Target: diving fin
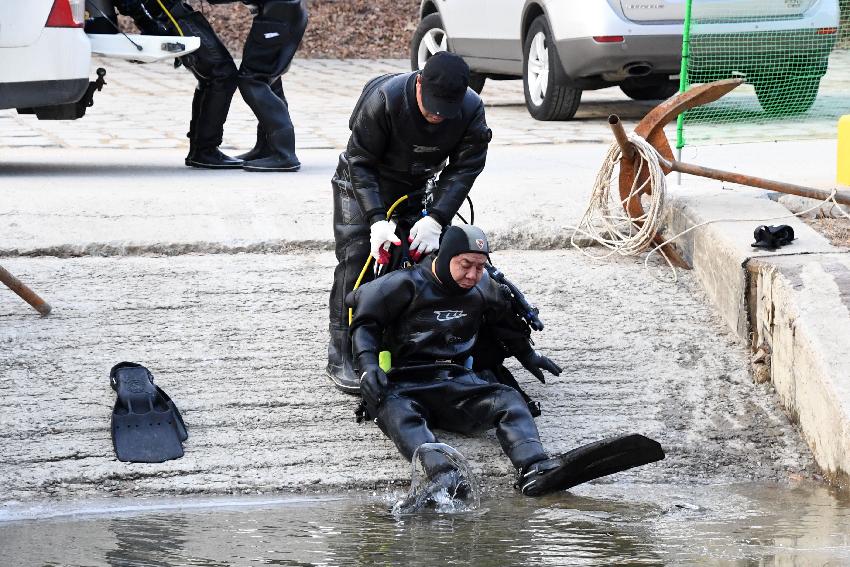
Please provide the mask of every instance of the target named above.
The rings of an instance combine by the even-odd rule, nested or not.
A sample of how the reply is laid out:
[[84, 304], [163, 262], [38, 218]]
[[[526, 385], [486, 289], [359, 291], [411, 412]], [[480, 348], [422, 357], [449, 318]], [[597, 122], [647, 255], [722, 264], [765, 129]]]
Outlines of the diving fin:
[[[185, 441], [188, 437], [188, 433], [182, 416], [178, 409], [169, 396], [158, 386], [154, 384], [157, 394], [162, 397], [173, 413], [176, 423], [179, 438], [181, 442]], [[151, 375], [151, 382], [153, 379]]]
[[114, 449], [119, 460], [127, 462], [142, 462], [155, 463], [182, 457], [184, 453], [182, 443], [189, 437], [182, 416], [169, 396], [160, 388], [153, 383], [153, 377], [147, 368], [138, 364], [127, 362], [122, 362], [113, 367], [110, 373], [110, 383], [117, 396], [112, 415], [112, 437]]
[[516, 487], [526, 496], [538, 496], [567, 489], [598, 478], [664, 459], [666, 455], [658, 442], [638, 434], [631, 434], [608, 438], [576, 448], [564, 454], [530, 464], [520, 471]]

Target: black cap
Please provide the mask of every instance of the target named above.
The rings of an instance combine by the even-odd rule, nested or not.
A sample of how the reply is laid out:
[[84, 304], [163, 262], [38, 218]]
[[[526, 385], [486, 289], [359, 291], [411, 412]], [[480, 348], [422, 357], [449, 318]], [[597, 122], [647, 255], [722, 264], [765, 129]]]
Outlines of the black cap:
[[455, 118], [460, 115], [462, 103], [469, 84], [469, 68], [463, 59], [459, 56], [446, 51], [442, 51], [435, 54], [428, 59], [421, 73], [421, 85], [422, 103], [427, 111], [448, 119]]

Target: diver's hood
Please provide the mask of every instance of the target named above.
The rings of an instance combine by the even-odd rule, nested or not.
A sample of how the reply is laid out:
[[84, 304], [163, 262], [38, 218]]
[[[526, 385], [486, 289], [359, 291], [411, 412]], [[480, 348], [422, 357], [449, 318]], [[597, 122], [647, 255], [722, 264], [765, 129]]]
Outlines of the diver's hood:
[[451, 275], [450, 266], [451, 259], [458, 255], [466, 253], [483, 253], [489, 261], [490, 248], [485, 233], [479, 228], [472, 225], [465, 225], [459, 226], [451, 225], [444, 230], [441, 236], [439, 249], [435, 264], [435, 273], [446, 290], [453, 294], [461, 294], [470, 291], [459, 286]]
[[439, 255], [445, 255], [450, 259], [455, 256], [464, 253], [482, 253], [489, 259], [490, 248], [485, 233], [479, 228], [472, 225], [464, 225], [460, 226], [452, 225], [445, 229], [441, 236], [439, 248]]

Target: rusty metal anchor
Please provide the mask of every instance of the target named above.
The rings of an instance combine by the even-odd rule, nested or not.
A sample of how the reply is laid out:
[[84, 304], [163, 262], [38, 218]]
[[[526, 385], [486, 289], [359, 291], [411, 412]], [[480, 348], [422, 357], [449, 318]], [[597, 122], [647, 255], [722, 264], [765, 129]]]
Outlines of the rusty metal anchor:
[[[676, 160], [663, 129], [665, 125], [675, 119], [684, 111], [717, 100], [743, 83], [743, 79], [727, 79], [697, 86], [683, 93], [676, 94], [653, 109], [638, 123], [634, 132], [648, 141], [660, 153], [659, 162], [665, 175], [673, 171], [821, 200], [829, 199], [831, 192], [820, 189], [777, 181], [687, 163]], [[622, 152], [619, 176], [619, 192], [624, 208], [631, 218], [639, 218], [645, 213], [639, 195], [651, 192], [650, 184], [646, 182], [645, 189], [630, 197], [637, 170], [636, 153], [617, 115], [610, 115], [608, 121]], [[681, 267], [689, 267], [672, 247], [665, 245], [663, 249], [673, 262]], [[834, 199], [839, 204], [850, 205], [850, 191], [835, 191]], [[649, 173], [643, 167], [638, 176], [638, 186], [647, 181]], [[657, 234], [654, 240], [659, 245], [663, 240]]]
[[51, 306], [47, 303], [31, 289], [0, 265], [0, 281], [8, 287], [25, 301], [42, 315], [48, 315], [52, 310]]

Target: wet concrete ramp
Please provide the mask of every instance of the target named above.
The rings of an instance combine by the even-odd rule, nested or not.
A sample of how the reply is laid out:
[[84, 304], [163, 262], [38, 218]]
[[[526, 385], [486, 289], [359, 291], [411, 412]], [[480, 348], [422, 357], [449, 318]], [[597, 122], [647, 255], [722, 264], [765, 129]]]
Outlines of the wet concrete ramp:
[[[337, 392], [323, 375], [327, 340], [326, 302], [335, 261], [331, 253], [257, 254], [59, 259], [53, 258], [14, 258], [3, 263], [52, 302], [54, 314], [41, 319], [7, 290], [0, 305], [3, 346], [0, 350], [0, 417], [4, 434], [0, 479], [8, 500], [92, 496], [105, 493], [147, 495], [324, 490], [383, 487], [408, 480], [408, 466], [375, 426], [354, 423], [355, 398]], [[545, 445], [557, 453], [611, 434], [633, 431], [658, 439], [668, 452], [666, 461], [618, 476], [631, 482], [711, 482], [787, 479], [789, 475], [812, 475], [810, 453], [783, 413], [770, 386], [754, 386], [748, 374], [746, 352], [705, 300], [697, 283], [686, 273], [678, 285], [661, 283], [637, 260], [625, 259], [595, 263], [575, 251], [526, 252], [504, 251], [495, 253], [492, 260], [538, 304], [547, 329], [536, 335], [537, 347], [564, 367], [564, 373], [544, 386], [523, 370], [516, 372], [520, 381], [544, 406], [539, 425]], [[156, 465], [120, 463], [115, 459], [108, 431], [114, 395], [107, 380], [110, 367], [123, 359], [145, 364], [182, 410], [190, 433], [184, 458]], [[459, 449], [490, 485], [510, 486], [512, 472], [492, 433], [481, 437], [441, 436]]]

